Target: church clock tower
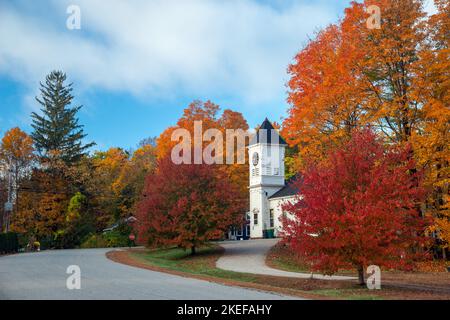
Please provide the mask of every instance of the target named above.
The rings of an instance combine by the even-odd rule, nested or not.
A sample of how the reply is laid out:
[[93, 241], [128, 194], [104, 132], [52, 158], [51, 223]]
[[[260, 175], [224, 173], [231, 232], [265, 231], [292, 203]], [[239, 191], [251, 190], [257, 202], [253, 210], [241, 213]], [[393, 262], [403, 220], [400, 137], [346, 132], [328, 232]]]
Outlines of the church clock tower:
[[270, 236], [273, 232], [273, 216], [271, 220], [271, 213], [268, 198], [285, 186], [284, 170], [284, 162], [286, 142], [280, 136], [268, 119], [266, 118], [252, 139], [248, 148], [250, 163], [250, 183], [249, 187], [250, 197], [250, 238], [262, 238]]

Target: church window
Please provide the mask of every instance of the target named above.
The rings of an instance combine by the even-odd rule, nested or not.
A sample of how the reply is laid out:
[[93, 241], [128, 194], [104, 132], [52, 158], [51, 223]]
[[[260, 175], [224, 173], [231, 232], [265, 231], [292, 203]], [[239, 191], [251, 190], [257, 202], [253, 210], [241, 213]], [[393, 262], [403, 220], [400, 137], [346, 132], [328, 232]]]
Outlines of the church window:
[[253, 217], [254, 223], [254, 225], [258, 225], [258, 214], [256, 213], [255, 212]]
[[274, 226], [274, 209], [270, 209], [270, 228], [273, 228]]

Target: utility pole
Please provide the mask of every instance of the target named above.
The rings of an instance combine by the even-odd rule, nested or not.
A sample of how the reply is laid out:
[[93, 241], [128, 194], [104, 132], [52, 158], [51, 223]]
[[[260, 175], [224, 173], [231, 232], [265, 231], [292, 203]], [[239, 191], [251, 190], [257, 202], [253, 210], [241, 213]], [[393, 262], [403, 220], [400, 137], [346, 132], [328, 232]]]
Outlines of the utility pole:
[[5, 232], [9, 232], [11, 215], [12, 215], [13, 206], [12, 201], [12, 170], [10, 166], [8, 169], [8, 182], [7, 201], [4, 207], [4, 214], [5, 220], [4, 218], [5, 228]]

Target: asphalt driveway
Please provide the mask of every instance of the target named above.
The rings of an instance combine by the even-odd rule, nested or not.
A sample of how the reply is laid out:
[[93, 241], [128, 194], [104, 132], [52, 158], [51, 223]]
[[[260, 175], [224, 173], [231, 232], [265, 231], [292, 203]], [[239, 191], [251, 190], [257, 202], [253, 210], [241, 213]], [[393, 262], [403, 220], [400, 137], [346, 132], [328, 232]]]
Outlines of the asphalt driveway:
[[310, 278], [326, 280], [351, 280], [355, 279], [354, 277], [338, 276], [328, 276], [317, 274], [291, 272], [275, 269], [266, 265], [265, 260], [267, 254], [271, 247], [275, 245], [280, 239], [255, 239], [257, 240], [233, 241], [228, 241], [219, 243], [225, 250], [224, 254], [217, 262], [216, 266], [221, 269], [239, 272], [285, 277], [302, 278]]
[[[0, 299], [161, 299], [174, 299], [193, 300], [200, 299], [223, 300], [245, 300], [298, 299], [285, 295], [222, 285], [201, 280], [187, 278], [133, 267], [113, 262], [105, 257], [105, 253], [112, 249], [81, 249], [79, 250], [65, 250], [45, 251], [37, 253], [26, 253], [0, 257]], [[81, 270], [81, 289], [67, 289], [66, 281], [69, 276], [66, 272], [68, 265], [78, 265]]]

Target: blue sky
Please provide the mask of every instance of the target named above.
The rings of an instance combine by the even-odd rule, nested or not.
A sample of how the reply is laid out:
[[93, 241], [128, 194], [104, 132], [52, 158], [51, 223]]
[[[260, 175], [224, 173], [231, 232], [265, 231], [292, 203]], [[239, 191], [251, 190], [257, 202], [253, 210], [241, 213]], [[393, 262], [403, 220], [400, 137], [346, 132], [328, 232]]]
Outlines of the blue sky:
[[[97, 143], [96, 149], [104, 149], [113, 146], [132, 148], [143, 138], [158, 135], [180, 117], [184, 108], [194, 99], [211, 100], [222, 107], [242, 112], [251, 126], [255, 126], [266, 117], [278, 121], [286, 115], [286, 69], [291, 60], [316, 30], [337, 21], [350, 1], [344, 0], [258, 0], [221, 1], [209, 0], [145, 0], [126, 1], [112, 0], [40, 0], [0, 0], [0, 135], [15, 125], [30, 133], [30, 112], [39, 110], [34, 98], [38, 93], [39, 84], [52, 69], [64, 70], [74, 85], [75, 103], [85, 106], [78, 116], [90, 138]], [[81, 30], [66, 29], [67, 8], [72, 3], [81, 8]]]

